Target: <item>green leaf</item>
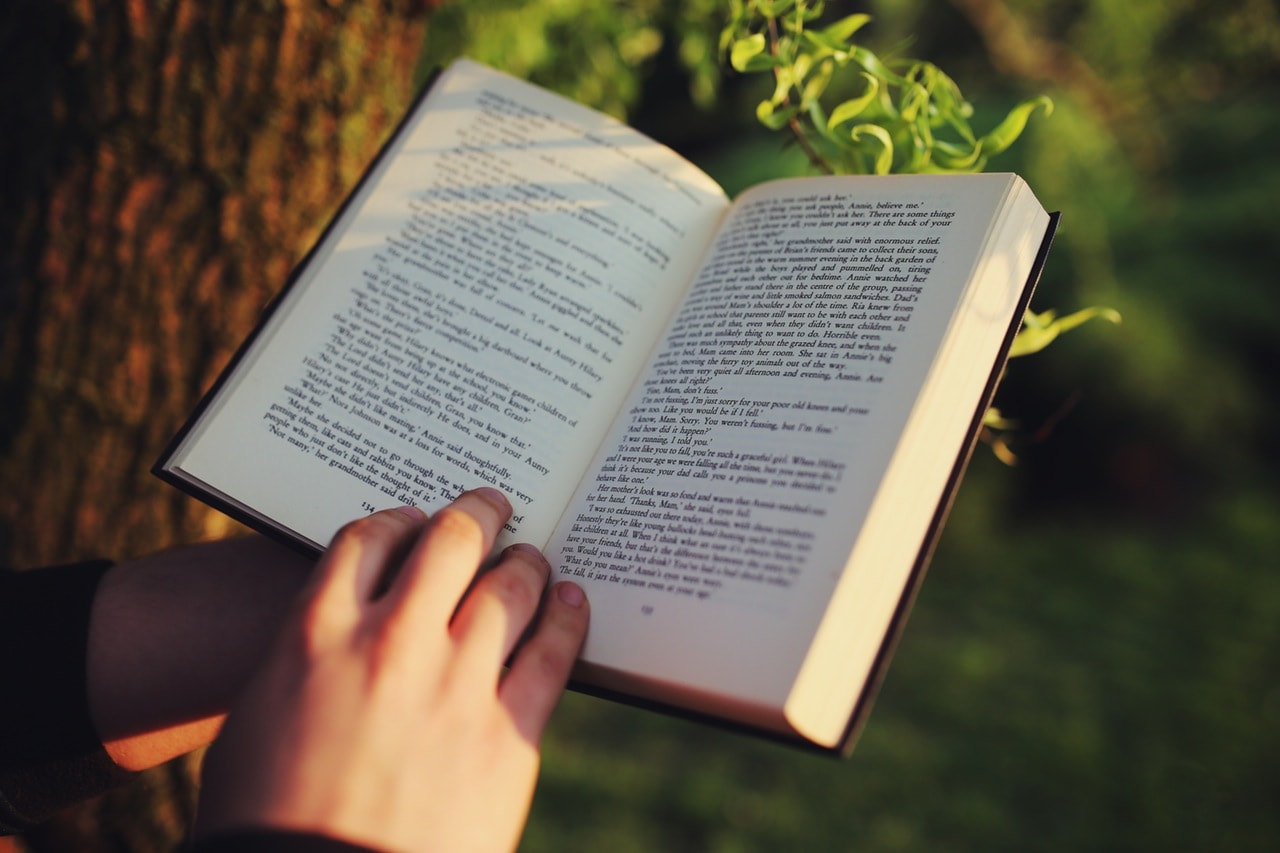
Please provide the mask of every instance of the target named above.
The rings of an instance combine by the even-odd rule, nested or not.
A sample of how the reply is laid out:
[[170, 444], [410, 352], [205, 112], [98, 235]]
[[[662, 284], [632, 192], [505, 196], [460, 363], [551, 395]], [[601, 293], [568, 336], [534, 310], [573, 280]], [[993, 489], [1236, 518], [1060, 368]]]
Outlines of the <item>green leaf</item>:
[[792, 78], [791, 69], [785, 66], [780, 66], [775, 69], [774, 76], [775, 87], [768, 101], [775, 106], [782, 104], [789, 96], [792, 86]]
[[1004, 417], [998, 408], [992, 406], [985, 411], [983, 421], [983, 425], [993, 429], [1006, 430], [1011, 429], [1017, 426], [1017, 422]]
[[875, 53], [862, 46], [851, 46], [849, 51], [850, 57], [867, 71], [880, 78], [895, 85], [907, 85], [907, 81], [890, 70], [879, 58]]
[[974, 134], [967, 120], [972, 110], [970, 105], [966, 102], [959, 102], [951, 105], [951, 109], [939, 112], [934, 126], [951, 129], [965, 144], [965, 151], [971, 150], [978, 145], [978, 139]]
[[1032, 354], [1041, 351], [1060, 335], [1096, 318], [1119, 324], [1122, 316], [1116, 310], [1105, 307], [1095, 306], [1079, 310], [1061, 318], [1056, 318], [1056, 312], [1050, 310], [1037, 314], [1029, 312], [1025, 315], [1023, 327], [1014, 338], [1009, 354], [1010, 358]]
[[1023, 102], [1014, 107], [1001, 123], [981, 139], [984, 152], [989, 156], [997, 154], [1005, 150], [1016, 141], [1023, 131], [1032, 113], [1039, 107], [1043, 107], [1047, 116], [1052, 112], [1052, 101], [1046, 96], [1039, 96]]
[[826, 90], [832, 78], [834, 71], [834, 63], [828, 59], [820, 64], [817, 70], [805, 85], [801, 95], [801, 105], [806, 108], [817, 101]]
[[936, 108], [940, 119], [948, 123], [959, 122], [963, 124], [972, 114], [972, 105], [967, 102], [955, 81], [935, 66], [930, 66], [931, 70], [929, 84], [932, 102]]
[[801, 111], [807, 113], [809, 122], [813, 129], [822, 137], [837, 144], [843, 144], [843, 139], [839, 137], [828, 129], [828, 120], [825, 112], [819, 100], [815, 99], [806, 103]]
[[934, 141], [926, 126], [922, 127], [916, 127], [910, 135], [910, 152], [906, 161], [897, 170], [902, 173], [919, 173], [930, 169], [932, 165], [932, 158], [934, 147]]
[[760, 4], [760, 13], [767, 18], [775, 18], [780, 17], [790, 10], [795, 4], [796, 0], [775, 0], [772, 3], [765, 0]]
[[854, 34], [871, 20], [871, 16], [866, 14], [852, 14], [822, 29], [818, 32], [824, 39], [828, 39], [838, 43], [847, 43]]
[[[817, 56], [824, 56], [831, 55], [838, 59], [842, 64], [849, 60], [853, 46], [847, 37], [843, 37], [833, 32], [831, 28], [826, 28], [821, 30], [803, 30], [803, 39], [814, 51]], [[864, 15], [854, 15], [849, 18], [869, 18]]]
[[940, 167], [949, 171], [970, 171], [980, 167], [984, 152], [980, 144], [975, 144], [970, 147], [940, 140], [935, 140], [933, 148], [933, 160]]
[[790, 67], [791, 79], [793, 85], [798, 87], [808, 75], [812, 69], [814, 60], [809, 54], [801, 53], [795, 60]]
[[773, 102], [767, 100], [761, 102], [757, 108], [757, 119], [766, 127], [771, 130], [778, 130], [787, 125], [798, 113], [798, 108], [793, 105], [782, 110], [776, 110]]
[[888, 131], [880, 125], [868, 124], [858, 124], [851, 129], [851, 137], [855, 142], [865, 135], [875, 138], [880, 144], [880, 150], [875, 159], [874, 170], [875, 174], [888, 174], [892, 166], [894, 150], [894, 143]]
[[[744, 73], [765, 69], [758, 67], [752, 67], [762, 58], [773, 59], [764, 53], [766, 46], [766, 36], [762, 33], [756, 33], [752, 35], [734, 42], [730, 51], [730, 64], [736, 70]], [[772, 67], [777, 63], [771, 62], [764, 67]]]
[[842, 67], [848, 63], [850, 57], [848, 44], [827, 39], [811, 31], [805, 31], [800, 35], [801, 48], [816, 60], [832, 59]]
[[827, 123], [828, 129], [832, 129], [845, 122], [852, 120], [864, 111], [877, 96], [879, 88], [879, 79], [864, 71], [860, 73], [867, 82], [867, 89], [863, 94], [855, 98], [847, 100], [837, 105], [832, 111]]
[[929, 91], [919, 83], [912, 83], [904, 91], [900, 101], [899, 113], [902, 119], [909, 122], [916, 122], [919, 112], [927, 107], [929, 103]]

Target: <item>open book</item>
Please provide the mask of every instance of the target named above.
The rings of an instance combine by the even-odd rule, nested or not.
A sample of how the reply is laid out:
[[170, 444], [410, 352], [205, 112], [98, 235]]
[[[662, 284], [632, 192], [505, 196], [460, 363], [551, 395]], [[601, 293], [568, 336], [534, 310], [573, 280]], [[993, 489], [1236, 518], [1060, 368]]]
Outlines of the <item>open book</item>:
[[869, 704], [969, 452], [1056, 223], [1016, 175], [817, 177], [768, 182], [731, 201], [712, 180], [676, 154], [610, 118], [472, 62], [460, 60], [434, 79], [208, 396], [155, 467], [158, 475], [264, 532], [316, 552], [351, 518], [392, 505], [440, 506], [464, 489], [488, 483], [505, 491], [516, 509], [499, 545], [525, 540], [543, 548], [559, 574], [586, 587], [593, 623], [575, 677], [575, 686], [838, 752], [847, 748]]

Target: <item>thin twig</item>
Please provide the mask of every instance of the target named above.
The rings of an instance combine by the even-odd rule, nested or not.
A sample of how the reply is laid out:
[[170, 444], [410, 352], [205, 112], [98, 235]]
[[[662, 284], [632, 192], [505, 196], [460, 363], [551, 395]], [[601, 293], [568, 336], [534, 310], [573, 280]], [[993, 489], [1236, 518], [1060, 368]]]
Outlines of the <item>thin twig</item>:
[[[820, 171], [829, 175], [834, 174], [834, 170], [820, 153], [812, 145], [804, 132], [802, 124], [799, 118], [793, 116], [788, 122], [788, 127], [812, 165]], [[779, 56], [779, 45], [780, 41], [775, 18], [769, 18], [767, 22], [770, 51], [775, 58]], [[791, 102], [789, 91], [784, 97], [782, 104], [784, 109], [790, 108]], [[775, 67], [774, 72], [775, 82], [780, 74], [780, 70]]]

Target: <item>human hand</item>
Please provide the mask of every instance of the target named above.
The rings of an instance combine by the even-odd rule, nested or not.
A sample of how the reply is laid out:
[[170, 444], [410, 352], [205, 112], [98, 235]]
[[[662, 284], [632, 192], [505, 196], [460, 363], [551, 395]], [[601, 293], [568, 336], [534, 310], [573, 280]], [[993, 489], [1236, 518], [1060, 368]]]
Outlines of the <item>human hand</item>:
[[[385, 850], [511, 850], [517, 844], [531, 801], [539, 763], [538, 743], [585, 635], [589, 612], [581, 589], [562, 583], [543, 595], [550, 568], [540, 553], [528, 546], [509, 547], [491, 570], [475, 576], [512, 508], [494, 489], [467, 492], [429, 519], [417, 510], [384, 510], [347, 525], [336, 536], [261, 670], [250, 683], [206, 757], [197, 836], [239, 829], [279, 829], [317, 833]], [[537, 622], [503, 674], [501, 669], [533, 619]]]

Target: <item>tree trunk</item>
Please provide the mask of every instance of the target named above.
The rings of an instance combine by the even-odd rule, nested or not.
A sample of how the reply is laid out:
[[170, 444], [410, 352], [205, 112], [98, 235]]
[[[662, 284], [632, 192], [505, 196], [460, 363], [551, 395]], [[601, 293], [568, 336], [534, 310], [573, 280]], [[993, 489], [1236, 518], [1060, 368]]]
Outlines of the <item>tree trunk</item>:
[[[0, 11], [0, 106], [6, 127], [0, 135], [0, 561], [21, 568], [98, 555], [119, 558], [232, 531], [226, 520], [154, 480], [147, 470], [371, 158], [410, 99], [429, 4], [416, 0], [239, 3], [232, 0], [13, 0]], [[191, 762], [178, 762], [117, 793], [55, 821], [24, 841], [29, 850], [166, 850], [178, 845], [190, 818]]]

